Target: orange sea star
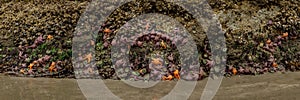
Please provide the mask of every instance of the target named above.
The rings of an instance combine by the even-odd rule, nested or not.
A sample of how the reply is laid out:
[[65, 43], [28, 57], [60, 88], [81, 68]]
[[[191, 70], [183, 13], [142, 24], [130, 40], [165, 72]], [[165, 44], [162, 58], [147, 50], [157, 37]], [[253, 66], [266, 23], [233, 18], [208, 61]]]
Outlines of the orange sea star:
[[49, 68], [50, 73], [51, 72], [55, 69], [55, 64], [57, 63], [53, 62], [52, 62]]
[[52, 35], [48, 35], [47, 38], [48, 40], [52, 40], [53, 38], [53, 36]]
[[161, 41], [161, 45], [165, 50], [167, 48], [166, 43], [165, 45], [164, 41]]
[[86, 59], [88, 63], [90, 63], [92, 56], [92, 54], [90, 53], [83, 58]]
[[175, 70], [174, 73], [174, 77], [178, 79], [180, 79], [179, 70]]
[[162, 65], [162, 61], [161, 63], [160, 59], [156, 58], [152, 58], [152, 63], [155, 65]]

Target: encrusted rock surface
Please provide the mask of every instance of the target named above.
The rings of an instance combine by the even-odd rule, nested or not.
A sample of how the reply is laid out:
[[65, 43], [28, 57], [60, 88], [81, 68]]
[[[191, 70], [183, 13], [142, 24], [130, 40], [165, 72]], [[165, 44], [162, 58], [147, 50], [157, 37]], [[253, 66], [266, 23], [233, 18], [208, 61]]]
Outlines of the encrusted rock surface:
[[[73, 67], [71, 62], [72, 50], [72, 40], [75, 28], [78, 20], [84, 12], [91, 0], [82, 0], [76, 1], [70, 0], [62, 1], [64, 0], [44, 1], [40, 0], [14, 1], [0, 0], [0, 9], [0, 72], [5, 72], [10, 75], [44, 77], [74, 77]], [[271, 0], [208, 0], [209, 5], [211, 6], [214, 12], [219, 18], [222, 28], [225, 33], [228, 59], [227, 60], [227, 75], [235, 74], [232, 70], [237, 70], [237, 74], [258, 74], [266, 72], [271, 72], [289, 70], [295, 71], [300, 69], [300, 42], [299, 38], [300, 26], [300, 1], [294, 0], [283, 1]], [[118, 13], [111, 15], [106, 22], [112, 22], [102, 26], [97, 34], [101, 35], [108, 27], [114, 35], [118, 29], [131, 17], [139, 13], [155, 11], [162, 13], [167, 10], [178, 10], [178, 7], [174, 7], [170, 6], [166, 8], [160, 6], [165, 4], [164, 2], [146, 3], [138, 1], [140, 3], [132, 3], [117, 10]], [[201, 29], [201, 25], [197, 25], [192, 17], [183, 10], [178, 12], [169, 12], [165, 14], [173, 17], [184, 25], [189, 32], [196, 32], [195, 39], [199, 50], [201, 67], [206, 67], [205, 72], [209, 73], [209, 66], [212, 66], [213, 62], [211, 62], [210, 51], [204, 31]], [[97, 55], [96, 61], [99, 72], [104, 78], [113, 78], [115, 74], [109, 71], [113, 71], [109, 57], [110, 53], [109, 49], [113, 41], [109, 40], [104, 42], [104, 39], [99, 39], [94, 43]], [[46, 56], [52, 56], [47, 60], [41, 60]], [[51, 65], [54, 62], [53, 72]], [[132, 10], [134, 14], [127, 13]], [[38, 60], [40, 63], [33, 63]], [[135, 6], [141, 4], [145, 6]], [[151, 4], [156, 4], [156, 6], [151, 6]], [[98, 63], [105, 62], [104, 65]], [[31, 64], [33, 64], [32, 69], [30, 69]], [[84, 58], [85, 54], [80, 55]], [[88, 63], [85, 59], [83, 62]]]

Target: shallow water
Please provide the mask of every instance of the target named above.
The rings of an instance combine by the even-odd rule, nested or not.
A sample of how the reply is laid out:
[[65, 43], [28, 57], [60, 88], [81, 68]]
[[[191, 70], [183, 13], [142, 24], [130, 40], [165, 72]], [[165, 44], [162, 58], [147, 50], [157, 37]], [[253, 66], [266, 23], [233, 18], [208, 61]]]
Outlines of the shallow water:
[[0, 96], [1, 100], [41, 100], [39, 99], [48, 100], [80, 100], [85, 99], [78, 86], [77, 85], [76, 81], [75, 81], [71, 79], [56, 79], [36, 78], [24, 78], [12, 77], [0, 76]]
[[[214, 98], [214, 100], [263, 100], [267, 99], [280, 100], [295, 100], [300, 98], [300, 80], [300, 72], [296, 72], [292, 73], [282, 74], [279, 73], [262, 75], [258, 76], [245, 76], [228, 78], [224, 78], [218, 92]], [[0, 75], [0, 100], [85, 100], [84, 96], [81, 92], [75, 79], [63, 79], [41, 78], [31, 78], [11, 77]], [[103, 81], [109, 89], [116, 95], [125, 100], [154, 100], [167, 95], [177, 82], [161, 82], [150, 88], [142, 89], [136, 88], [128, 85], [120, 81], [108, 80]], [[202, 92], [206, 83], [207, 79], [198, 82], [196, 87], [190, 97], [190, 100], [199, 100]]]

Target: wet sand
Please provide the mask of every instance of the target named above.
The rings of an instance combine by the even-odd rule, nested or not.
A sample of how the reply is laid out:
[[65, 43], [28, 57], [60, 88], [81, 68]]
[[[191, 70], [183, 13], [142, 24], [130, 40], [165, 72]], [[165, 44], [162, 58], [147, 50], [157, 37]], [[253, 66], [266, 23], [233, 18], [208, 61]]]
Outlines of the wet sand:
[[[290, 73], [282, 74], [278, 73], [261, 75], [259, 76], [244, 76], [238, 77], [224, 78], [218, 92], [214, 98], [214, 100], [263, 100], [267, 99], [278, 100], [295, 100], [300, 97], [300, 72], [288, 72]], [[84, 100], [85, 98], [81, 92], [77, 84], [75, 79], [60, 79], [38, 78], [29, 78], [11, 77], [0, 75], [0, 99], [3, 100], [69, 100]], [[153, 87], [144, 89], [140, 89], [132, 87], [121, 81], [105, 80], [106, 84], [111, 91], [121, 98], [125, 100], [138, 100], [143, 98], [143, 100], [150, 100], [161, 97], [169, 93], [171, 89], [175, 86], [176, 82], [162, 82], [157, 84]], [[202, 92], [206, 83], [207, 79], [198, 82], [196, 87], [193, 93], [190, 97], [190, 100], [199, 100]]]

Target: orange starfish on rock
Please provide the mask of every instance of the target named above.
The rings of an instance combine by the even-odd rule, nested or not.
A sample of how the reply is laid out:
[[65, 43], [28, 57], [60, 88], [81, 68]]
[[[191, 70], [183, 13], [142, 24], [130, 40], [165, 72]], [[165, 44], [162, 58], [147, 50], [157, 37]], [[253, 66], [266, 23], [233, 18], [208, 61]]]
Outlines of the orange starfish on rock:
[[24, 74], [26, 72], [24, 71], [26, 70], [22, 69], [21, 68], [20, 73]]
[[166, 43], [165, 45], [164, 41], [161, 41], [161, 45], [165, 50], [167, 48]]
[[272, 65], [272, 67], [277, 67], [279, 65], [275, 62], [273, 62]]
[[178, 79], [180, 79], [179, 70], [175, 70], [174, 73], [174, 77]]
[[33, 69], [31, 68], [35, 65], [32, 63], [28, 66], [30, 70], [31, 69]]
[[49, 68], [49, 71], [52, 72], [55, 68], [56, 63], [54, 62], [52, 62]]
[[37, 61], [35, 61], [28, 66], [30, 70], [31, 70], [34, 65], [37, 64]]
[[110, 33], [112, 31], [108, 28], [105, 28], [104, 31], [106, 33]]
[[238, 69], [234, 68], [232, 70], [233, 75], [236, 75], [237, 74], [237, 70]]
[[52, 40], [53, 38], [53, 36], [52, 35], [48, 35], [47, 38], [48, 40]]
[[168, 77], [164, 76], [163, 75], [163, 80], [172, 80], [173, 78], [173, 76], [172, 75], [168, 75]]
[[282, 37], [284, 37], [282, 38], [288, 37], [288, 32], [284, 32], [286, 33], [283, 33]]
[[86, 59], [88, 63], [90, 63], [92, 56], [92, 54], [90, 53], [83, 58]]
[[152, 63], [155, 65], [162, 65], [162, 63], [159, 58], [152, 58]]
[[272, 42], [269, 38], [266, 42], [268, 44], [270, 44]]

